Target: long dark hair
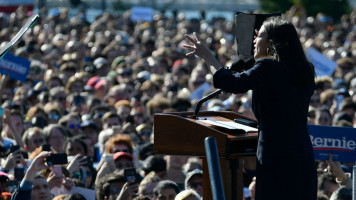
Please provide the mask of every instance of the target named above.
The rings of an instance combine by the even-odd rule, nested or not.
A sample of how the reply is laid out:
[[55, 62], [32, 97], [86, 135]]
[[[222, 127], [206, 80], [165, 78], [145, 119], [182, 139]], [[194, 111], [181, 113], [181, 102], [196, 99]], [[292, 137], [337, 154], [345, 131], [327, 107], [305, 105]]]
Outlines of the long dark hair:
[[296, 84], [305, 86], [313, 84], [315, 76], [314, 67], [307, 59], [295, 28], [290, 22], [284, 20], [280, 17], [271, 17], [264, 22], [263, 25], [266, 31], [268, 39], [271, 43], [272, 53], [275, 59], [279, 61], [284, 62], [287, 66], [292, 68], [293, 75], [294, 77], [294, 81]]

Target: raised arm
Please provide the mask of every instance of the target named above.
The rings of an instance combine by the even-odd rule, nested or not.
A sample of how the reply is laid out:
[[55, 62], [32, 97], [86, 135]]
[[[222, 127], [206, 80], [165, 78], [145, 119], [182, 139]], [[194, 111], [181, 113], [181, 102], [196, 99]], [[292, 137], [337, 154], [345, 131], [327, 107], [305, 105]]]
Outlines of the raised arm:
[[0, 101], [2, 101], [2, 94], [6, 84], [10, 78], [8, 75], [3, 74], [2, 76], [1, 74], [0, 87]]
[[22, 140], [21, 133], [18, 132], [17, 129], [13, 123], [13, 121], [11, 119], [11, 115], [9, 110], [7, 109], [5, 109], [4, 112], [4, 123], [6, 123], [9, 127], [13, 134], [13, 136], [16, 142], [16, 144], [23, 148], [24, 148], [24, 144]]
[[184, 35], [192, 44], [193, 45], [185, 44], [182, 46], [192, 51], [186, 54], [186, 56], [191, 56], [196, 55], [203, 59], [205, 63], [209, 66], [211, 73], [213, 74], [218, 70], [223, 67], [221, 64], [215, 57], [203, 41], [201, 41], [197, 34], [194, 31], [193, 36], [194, 34], [194, 39], [188, 35], [186, 34]]
[[342, 169], [340, 162], [332, 160], [332, 154], [329, 155], [329, 160], [327, 160], [327, 162], [330, 167], [330, 169], [334, 174], [336, 178], [336, 182], [341, 186], [344, 186], [350, 189], [352, 188], [352, 184], [351, 175], [350, 173], [344, 173], [344, 171]]

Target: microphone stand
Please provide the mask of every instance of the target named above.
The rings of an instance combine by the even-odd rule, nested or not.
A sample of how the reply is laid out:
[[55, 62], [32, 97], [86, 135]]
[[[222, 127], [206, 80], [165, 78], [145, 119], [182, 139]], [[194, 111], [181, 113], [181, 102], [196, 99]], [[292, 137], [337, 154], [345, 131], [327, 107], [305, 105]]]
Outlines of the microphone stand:
[[221, 89], [217, 89], [217, 90], [204, 97], [198, 101], [194, 114], [192, 117], [193, 119], [197, 119], [197, 115], [203, 103], [217, 96], [222, 93], [222, 90]]

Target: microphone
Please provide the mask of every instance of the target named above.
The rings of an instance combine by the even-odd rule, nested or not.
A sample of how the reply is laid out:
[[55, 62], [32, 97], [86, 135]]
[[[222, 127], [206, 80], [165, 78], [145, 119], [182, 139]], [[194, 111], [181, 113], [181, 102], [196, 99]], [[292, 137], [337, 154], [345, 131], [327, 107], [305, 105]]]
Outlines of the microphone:
[[200, 109], [203, 103], [222, 93], [222, 90], [221, 89], [217, 89], [217, 90], [213, 92], [199, 100], [196, 106], [196, 108], [193, 116], [192, 117], [193, 119], [197, 119], [197, 116]]

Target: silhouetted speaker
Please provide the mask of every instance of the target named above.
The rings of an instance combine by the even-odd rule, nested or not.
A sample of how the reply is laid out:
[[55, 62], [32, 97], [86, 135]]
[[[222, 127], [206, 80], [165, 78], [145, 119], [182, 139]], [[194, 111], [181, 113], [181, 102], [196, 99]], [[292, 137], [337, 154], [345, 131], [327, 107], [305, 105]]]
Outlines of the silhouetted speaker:
[[253, 42], [255, 33], [255, 29], [259, 30], [263, 23], [268, 17], [277, 16], [281, 16], [280, 12], [265, 14], [249, 14], [241, 12], [237, 12], [235, 16], [236, 35], [237, 49], [237, 54], [243, 59], [249, 59], [253, 57]]

